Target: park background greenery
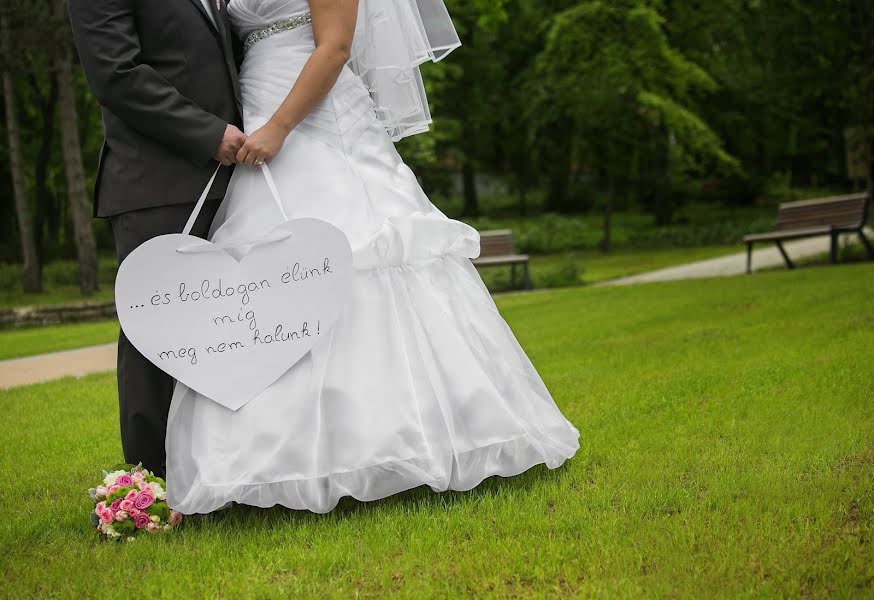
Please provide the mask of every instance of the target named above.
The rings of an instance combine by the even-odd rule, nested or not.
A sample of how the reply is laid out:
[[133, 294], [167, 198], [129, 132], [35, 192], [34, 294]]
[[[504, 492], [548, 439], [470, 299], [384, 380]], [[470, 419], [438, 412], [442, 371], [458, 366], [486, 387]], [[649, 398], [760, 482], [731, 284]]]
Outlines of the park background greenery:
[[[874, 6], [872, 0], [828, 2], [738, 0], [687, 2], [664, 0], [449, 0], [448, 5], [464, 43], [447, 61], [423, 66], [435, 120], [432, 134], [405, 139], [398, 147], [435, 203], [450, 216], [463, 219], [480, 229], [512, 227], [521, 251], [547, 258], [533, 261], [536, 286], [582, 284], [615, 275], [683, 260], [676, 248], [713, 247], [729, 252], [744, 233], [771, 228], [776, 201], [857, 189], [871, 180], [874, 132]], [[90, 297], [109, 298], [115, 269], [111, 235], [106, 221], [90, 219], [90, 196], [102, 136], [99, 111], [77, 64], [63, 0], [36, 0], [26, 3], [0, 2], [0, 53], [5, 107], [0, 159], [11, 168], [0, 170], [0, 275], [5, 304], [46, 304]], [[602, 269], [603, 252], [624, 255], [625, 270]], [[492, 290], [507, 287], [503, 272], [484, 274]]]

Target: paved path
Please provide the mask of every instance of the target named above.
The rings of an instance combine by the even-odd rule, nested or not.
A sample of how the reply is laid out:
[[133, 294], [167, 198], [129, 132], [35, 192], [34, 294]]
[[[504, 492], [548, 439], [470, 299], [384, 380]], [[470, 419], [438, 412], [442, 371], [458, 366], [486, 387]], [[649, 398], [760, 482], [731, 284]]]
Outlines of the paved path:
[[[116, 365], [116, 343], [0, 362], [0, 389], [43, 382], [69, 376], [78, 376], [114, 370]], [[612, 286], [661, 281], [729, 276], [744, 274], [746, 267], [746, 253], [740, 253], [648, 272], [599, 283], [597, 286]], [[829, 238], [815, 238], [783, 244], [791, 258], [798, 259], [828, 252]], [[754, 250], [753, 261], [754, 270], [783, 265], [783, 260], [775, 246], [763, 244], [759, 249]], [[854, 243], [858, 238], [852, 237]]]
[[116, 343], [102, 345], [11, 360], [0, 361], [0, 389], [43, 382], [70, 376], [78, 377], [93, 373], [114, 370], [116, 365]]
[[[743, 275], [746, 271], [746, 252], [739, 253], [642, 273], [626, 277], [600, 282], [595, 286], [614, 286], [653, 282]], [[783, 243], [787, 253], [792, 261], [829, 252], [829, 237], [806, 239]], [[753, 251], [753, 270], [756, 271], [777, 266], [785, 266], [782, 257], [774, 244], [760, 243]], [[841, 245], [848, 243], [858, 243], [858, 236], [842, 236]], [[866, 230], [866, 234], [870, 236], [870, 231]]]

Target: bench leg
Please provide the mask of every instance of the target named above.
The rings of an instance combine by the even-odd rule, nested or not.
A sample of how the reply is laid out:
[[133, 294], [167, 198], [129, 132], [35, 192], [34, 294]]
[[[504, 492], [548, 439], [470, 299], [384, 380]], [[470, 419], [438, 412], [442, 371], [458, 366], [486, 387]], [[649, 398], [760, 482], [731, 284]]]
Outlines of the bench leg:
[[795, 266], [790, 259], [783, 246], [780, 240], [776, 240], [775, 243], [785, 262], [788, 269], [794, 269]]
[[516, 267], [515, 263], [511, 264], [510, 277], [510, 288], [512, 289], [516, 289]]
[[839, 238], [838, 234], [833, 232], [830, 236], [830, 263], [833, 264], [837, 263], [838, 251], [838, 244]]
[[874, 248], [871, 243], [865, 235], [861, 228], [858, 232], [858, 236], [865, 247], [867, 251], [869, 258], [874, 259]]
[[533, 286], [530, 278], [529, 265], [526, 261], [523, 265], [523, 269], [524, 285], [526, 290], [531, 290]]
[[752, 258], [753, 242], [747, 242], [747, 251], [746, 270], [746, 274], [752, 274]]

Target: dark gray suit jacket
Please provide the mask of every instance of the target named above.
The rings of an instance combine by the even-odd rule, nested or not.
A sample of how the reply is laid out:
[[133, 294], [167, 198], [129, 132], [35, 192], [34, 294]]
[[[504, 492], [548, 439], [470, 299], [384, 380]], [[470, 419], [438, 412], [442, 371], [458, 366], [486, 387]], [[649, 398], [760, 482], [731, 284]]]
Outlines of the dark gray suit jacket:
[[[211, 159], [229, 123], [241, 125], [241, 101], [226, 5], [218, 13], [218, 29], [214, 26], [200, 0], [69, 0], [69, 11], [79, 56], [90, 86], [102, 109], [105, 138], [99, 165], [94, 197], [94, 216], [105, 217], [143, 208], [195, 202], [218, 163]], [[232, 169], [222, 169], [209, 198], [223, 197]]]

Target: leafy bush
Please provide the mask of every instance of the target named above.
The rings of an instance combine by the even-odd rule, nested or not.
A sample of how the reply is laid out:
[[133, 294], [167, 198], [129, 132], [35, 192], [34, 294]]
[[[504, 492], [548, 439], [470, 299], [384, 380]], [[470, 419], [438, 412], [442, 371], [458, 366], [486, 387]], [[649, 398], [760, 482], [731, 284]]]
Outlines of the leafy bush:
[[518, 234], [517, 245], [520, 251], [524, 253], [546, 254], [584, 247], [587, 227], [581, 220], [552, 213], [548, 213], [535, 221], [530, 221], [528, 226], [523, 226]]
[[21, 284], [21, 266], [17, 264], [7, 263], [0, 263], [0, 289], [7, 290], [14, 290], [19, 288]]
[[511, 222], [498, 222], [485, 218], [480, 218], [467, 220], [468, 224], [480, 231], [508, 228], [512, 229], [516, 248], [520, 253], [541, 254], [548, 254], [587, 247], [586, 233], [589, 229], [580, 216], [565, 216], [552, 213], [547, 213], [539, 216], [515, 220]]
[[[79, 282], [78, 263], [74, 261], [56, 261], [45, 265], [43, 272], [43, 279], [45, 284], [50, 287], [59, 286], [77, 286]], [[117, 263], [115, 257], [104, 256], [99, 259], [99, 272], [98, 274], [101, 285], [114, 285], [115, 277], [117, 270]]]
[[655, 227], [634, 232], [629, 235], [629, 245], [639, 248], [674, 247], [694, 247], [739, 244], [745, 234], [772, 230], [774, 224], [773, 217], [755, 219], [751, 221], [715, 221], [711, 223], [680, 226]]
[[[74, 287], [79, 285], [78, 262], [70, 260], [51, 262], [43, 266], [43, 285], [48, 288], [65, 287]], [[20, 264], [2, 263], [0, 267], [0, 286], [5, 290], [13, 290], [20, 289], [21, 284], [22, 268]], [[117, 262], [114, 256], [101, 256], [99, 260], [99, 280], [101, 285], [113, 286], [117, 270]]]
[[560, 262], [551, 268], [542, 272], [537, 273], [533, 283], [536, 288], [550, 288], [576, 286], [581, 284], [581, 279], [584, 269], [580, 263], [571, 256], [564, 256]]
[[[584, 269], [577, 257], [567, 254], [553, 265], [547, 267], [539, 266], [531, 269], [532, 284], [535, 289], [544, 288], [567, 287], [581, 285]], [[491, 292], [500, 292], [521, 289], [523, 281], [522, 276], [522, 268], [517, 265], [516, 282], [515, 287], [511, 287], [510, 275], [511, 267], [503, 266], [481, 267], [478, 270], [485, 284]]]
[[736, 174], [722, 179], [708, 181], [704, 183], [701, 196], [705, 202], [714, 202], [729, 206], [752, 206], [762, 194], [766, 184], [761, 178], [740, 174]]

